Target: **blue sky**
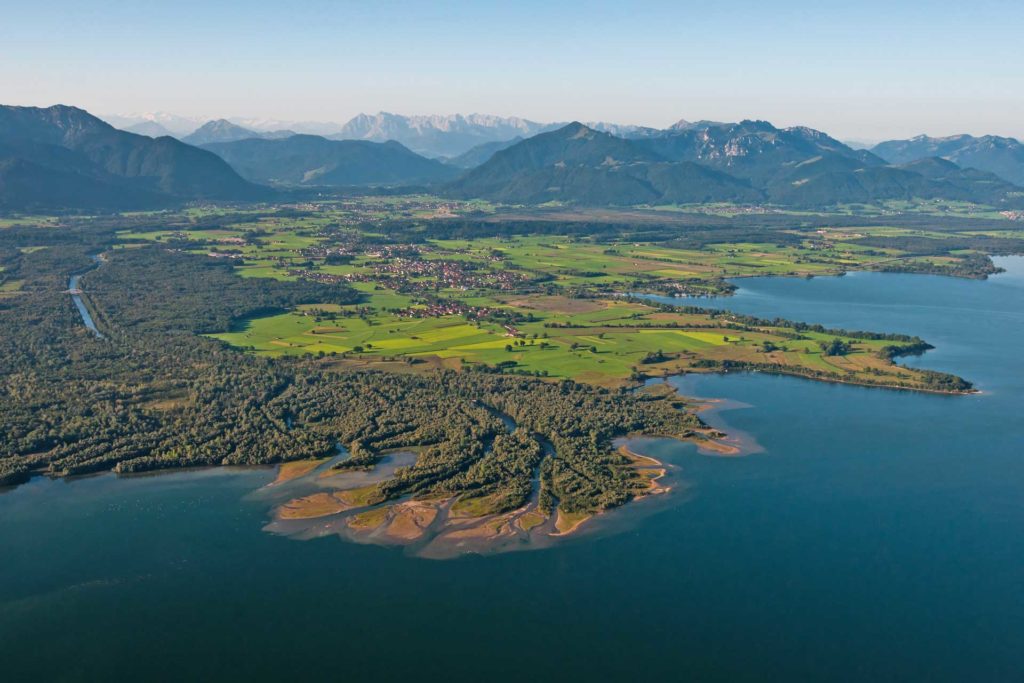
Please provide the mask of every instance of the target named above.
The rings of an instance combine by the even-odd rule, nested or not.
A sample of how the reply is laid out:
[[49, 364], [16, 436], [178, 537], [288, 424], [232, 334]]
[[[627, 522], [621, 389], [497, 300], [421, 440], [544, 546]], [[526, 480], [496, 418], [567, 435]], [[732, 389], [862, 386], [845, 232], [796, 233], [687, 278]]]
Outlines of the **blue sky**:
[[727, 120], [762, 118], [780, 125], [807, 124], [845, 138], [877, 139], [917, 134], [994, 133], [1024, 137], [1024, 48], [1021, 44], [1024, 3], [999, 1], [863, 2], [550, 2], [264, 2], [151, 2], [112, 0], [34, 2], [3, 0], [0, 6], [0, 102], [11, 104], [74, 104], [98, 113], [161, 111], [204, 117], [237, 116], [340, 122], [359, 112], [438, 113], [475, 112], [522, 116], [536, 120], [599, 120], [662, 126], [681, 118]]

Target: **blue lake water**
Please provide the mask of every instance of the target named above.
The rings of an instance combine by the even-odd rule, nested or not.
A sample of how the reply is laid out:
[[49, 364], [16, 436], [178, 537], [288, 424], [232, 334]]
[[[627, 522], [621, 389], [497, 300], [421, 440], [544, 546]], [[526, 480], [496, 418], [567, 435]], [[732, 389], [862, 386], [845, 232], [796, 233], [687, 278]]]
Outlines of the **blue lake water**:
[[263, 532], [268, 505], [252, 492], [273, 478], [271, 470], [209, 470], [126, 479], [107, 475], [70, 481], [35, 480], [0, 496], [0, 660], [5, 680], [262, 680], [315, 676], [332, 680], [609, 680], [1018, 680], [1024, 663], [1024, 258], [999, 259], [1009, 272], [984, 281], [867, 273], [838, 278], [741, 280], [738, 295], [711, 304], [761, 316], [920, 335], [938, 348], [908, 362], [959, 374], [977, 383], [982, 395], [953, 397], [818, 383], [798, 378], [743, 374], [689, 376], [673, 380], [689, 395], [730, 398], [729, 409], [710, 413], [710, 421], [755, 438], [762, 452], [737, 458], [699, 456], [690, 445], [660, 440], [646, 444], [647, 451], [673, 464], [685, 485], [672, 504], [637, 518], [616, 533], [583, 535], [545, 550], [433, 561], [407, 557], [397, 550], [324, 539], [300, 542]]

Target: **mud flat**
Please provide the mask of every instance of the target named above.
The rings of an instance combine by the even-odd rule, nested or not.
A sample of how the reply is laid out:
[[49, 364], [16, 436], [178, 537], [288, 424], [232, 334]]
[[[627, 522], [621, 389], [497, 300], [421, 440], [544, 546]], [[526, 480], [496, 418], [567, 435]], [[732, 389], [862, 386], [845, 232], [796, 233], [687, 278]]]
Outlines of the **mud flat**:
[[329, 460], [327, 457], [322, 459], [318, 459], [295, 461], [283, 463], [279, 466], [276, 480], [269, 485], [277, 485], [305, 476], [313, 471], [321, 465]]
[[403, 547], [408, 554], [433, 559], [446, 559], [469, 553], [482, 554], [543, 548], [581, 533], [581, 529], [599, 531], [601, 521], [618, 517], [640, 500], [670, 492], [673, 488], [664, 481], [669, 469], [657, 459], [634, 451], [622, 444], [619, 451], [627, 461], [619, 467], [631, 469], [637, 481], [633, 500], [627, 505], [598, 513], [586, 511], [565, 511], [555, 502], [551, 509], [542, 509], [539, 504], [541, 483], [539, 469], [534, 478], [534, 491], [522, 507], [508, 512], [488, 513], [489, 499], [458, 495], [380, 501], [378, 484], [394, 476], [398, 468], [415, 463], [415, 453], [390, 454], [369, 470], [333, 470], [326, 461], [296, 463], [284, 474], [282, 486], [290, 498], [278, 504], [265, 530], [303, 540], [333, 535], [352, 542]]
[[298, 498], [289, 501], [277, 509], [276, 516], [281, 519], [312, 519], [336, 514], [368, 505], [371, 498], [376, 492], [376, 486], [370, 486], [357, 489], [343, 490], [332, 492], [321, 492]]
[[408, 501], [401, 503], [375, 508], [347, 518], [347, 525], [355, 534], [365, 534], [383, 542], [408, 543], [422, 538], [437, 517], [440, 509], [436, 503], [420, 501]]

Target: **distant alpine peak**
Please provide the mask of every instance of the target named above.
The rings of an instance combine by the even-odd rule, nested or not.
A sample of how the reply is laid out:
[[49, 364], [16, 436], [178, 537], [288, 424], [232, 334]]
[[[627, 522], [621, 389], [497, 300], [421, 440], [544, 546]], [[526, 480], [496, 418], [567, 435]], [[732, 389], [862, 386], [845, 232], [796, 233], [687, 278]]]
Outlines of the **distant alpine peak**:
[[361, 129], [369, 134], [394, 126], [400, 126], [415, 130], [433, 129], [445, 132], [453, 132], [461, 128], [473, 127], [490, 128], [505, 128], [526, 132], [530, 132], [545, 125], [517, 117], [504, 117], [496, 115], [474, 113], [466, 115], [459, 114], [405, 115], [381, 111], [374, 114], [362, 113], [352, 118], [344, 127], [343, 132], [355, 132]]
[[103, 119], [116, 127], [124, 129], [144, 123], [157, 124], [164, 129], [176, 135], [184, 135], [193, 131], [201, 125], [206, 120], [200, 117], [183, 116], [161, 111], [136, 113], [103, 115]]
[[214, 130], [219, 129], [238, 128], [241, 127], [224, 118], [217, 119], [211, 120], [202, 125], [199, 129], [207, 129]]
[[209, 121], [204, 124], [187, 136], [182, 137], [183, 142], [195, 145], [201, 145], [216, 142], [223, 142], [254, 137], [260, 137], [258, 133], [237, 125], [226, 119], [221, 118]]
[[561, 130], [574, 135], [592, 133], [597, 132], [585, 124], [578, 121], [574, 121], [565, 125]]
[[381, 142], [388, 140], [396, 140], [419, 153], [431, 156], [449, 156], [460, 154], [481, 143], [506, 140], [516, 137], [529, 137], [553, 128], [550, 124], [543, 124], [516, 117], [505, 117], [487, 114], [401, 115], [383, 111], [375, 114], [359, 114], [347, 122], [337, 134], [330, 136], [334, 139], [357, 139]]

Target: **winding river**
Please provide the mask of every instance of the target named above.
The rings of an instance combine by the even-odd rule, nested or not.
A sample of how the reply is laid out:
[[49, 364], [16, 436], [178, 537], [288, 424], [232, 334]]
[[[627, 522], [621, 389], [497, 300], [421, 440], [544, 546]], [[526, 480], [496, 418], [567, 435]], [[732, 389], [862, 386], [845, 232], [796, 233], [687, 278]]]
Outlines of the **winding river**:
[[[82, 318], [84, 325], [99, 338], [103, 338], [83, 301], [81, 294], [80, 281], [85, 273], [70, 276], [68, 287], [73, 302]], [[94, 267], [98, 267], [102, 263], [102, 259], [100, 255], [93, 255]]]

